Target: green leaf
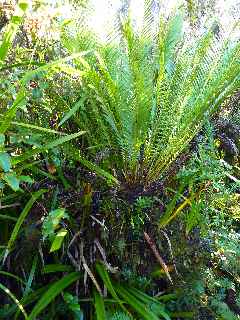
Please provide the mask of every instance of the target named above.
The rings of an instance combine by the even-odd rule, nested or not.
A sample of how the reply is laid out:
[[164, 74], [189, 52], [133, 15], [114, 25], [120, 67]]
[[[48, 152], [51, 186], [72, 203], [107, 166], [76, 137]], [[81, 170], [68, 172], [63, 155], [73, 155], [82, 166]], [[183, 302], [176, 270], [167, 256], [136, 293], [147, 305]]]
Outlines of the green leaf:
[[61, 230], [56, 233], [58, 234], [56, 234], [51, 246], [50, 251], [51, 252], [52, 252], [56, 251], [60, 249], [64, 239], [67, 234], [67, 230], [65, 229], [61, 229]]
[[61, 135], [67, 135], [63, 132], [62, 132], [46, 128], [38, 126], [31, 124], [19, 122], [13, 121], [11, 123], [12, 125], [34, 130], [39, 131], [46, 133]]
[[27, 176], [23, 175], [18, 177], [21, 182], [24, 182], [32, 184], [34, 181], [30, 176]]
[[52, 237], [55, 233], [56, 228], [58, 227], [61, 221], [61, 219], [66, 219], [69, 217], [64, 208], [60, 208], [55, 210], [54, 210], [49, 213], [48, 216], [46, 216], [43, 222], [42, 228], [43, 238], [45, 239], [48, 237]]
[[143, 319], [148, 320], [159, 320], [159, 317], [149, 309], [148, 305], [147, 305], [143, 303], [137, 298], [133, 295], [126, 289], [121, 286], [116, 284], [115, 287], [117, 291], [122, 297], [138, 314], [142, 316]]
[[24, 292], [23, 296], [25, 296], [30, 292], [32, 284], [36, 270], [37, 267], [38, 257], [36, 254], [33, 260], [32, 266], [28, 279]]
[[20, 8], [24, 11], [26, 11], [26, 10], [28, 7], [28, 1], [27, 0], [23, 1], [25, 0], [21, 0], [21, 2], [20, 0], [18, 4]]
[[171, 317], [175, 318], [190, 319], [194, 319], [195, 317], [196, 316], [194, 312], [183, 312], [179, 311], [181, 312], [173, 312], [171, 313]]
[[152, 297], [141, 291], [130, 287], [126, 289], [130, 292], [129, 293], [134, 295], [134, 296], [145, 304], [149, 306], [149, 309], [155, 313], [157, 315], [161, 316], [166, 320], [171, 320], [169, 315], [166, 313], [164, 304], [161, 303], [156, 299]]
[[20, 90], [18, 93], [16, 98], [12, 105], [6, 112], [4, 115], [4, 118], [0, 125], [0, 134], [4, 134], [10, 126], [11, 122], [15, 115], [17, 110], [22, 104], [25, 100], [25, 94], [23, 90]]
[[31, 198], [27, 203], [20, 215], [17, 221], [13, 230], [10, 238], [7, 245], [8, 251], [10, 251], [18, 235], [20, 229], [26, 217], [35, 201], [44, 194], [47, 190], [42, 189], [38, 191], [34, 193], [33, 193]]
[[[37, 289], [36, 289], [25, 296], [20, 300], [21, 305], [25, 307], [32, 303], [38, 299], [49, 289], [50, 285], [49, 284]], [[12, 319], [14, 318], [13, 314], [16, 313], [16, 307], [14, 304], [13, 306], [4, 311], [0, 309], [0, 318]]]
[[5, 172], [9, 172], [11, 168], [11, 158], [8, 153], [4, 152], [1, 152], [0, 155], [0, 166], [4, 171]]
[[19, 189], [20, 180], [19, 180], [17, 176], [13, 173], [14, 174], [5, 174], [3, 177], [3, 178], [7, 183], [14, 191], [18, 191]]
[[77, 160], [79, 161], [85, 166], [89, 169], [95, 172], [101, 177], [105, 178], [108, 184], [111, 185], [119, 185], [119, 181], [111, 174], [105, 170], [101, 168], [97, 165], [92, 162], [91, 162], [84, 158], [79, 154], [74, 156], [75, 160]]
[[40, 89], [36, 88], [35, 87], [32, 91], [32, 95], [33, 99], [38, 99], [42, 97], [42, 91]]
[[19, 1], [19, 2], [9, 24], [8, 25], [6, 30], [3, 36], [3, 39], [1, 43], [0, 50], [0, 64], [3, 64], [3, 62], [7, 55], [9, 49], [13, 41], [15, 36], [18, 29], [18, 25], [22, 22], [22, 18], [28, 6], [28, 1]]
[[41, 147], [36, 148], [26, 152], [22, 155], [15, 157], [12, 160], [12, 164], [14, 164], [14, 165], [22, 162], [32, 157], [32, 156], [56, 147], [80, 136], [84, 134], [86, 132], [82, 131], [80, 132], [79, 132], [62, 137], [51, 142]]
[[172, 58], [174, 50], [176, 47], [177, 43], [181, 40], [182, 36], [183, 20], [183, 13], [179, 13], [172, 17], [168, 23], [168, 28], [165, 40], [165, 46], [164, 50], [165, 58], [165, 64], [167, 65]]
[[105, 320], [106, 318], [106, 314], [105, 310], [104, 301], [101, 295], [95, 290], [94, 291], [94, 302], [96, 314], [97, 320]]
[[83, 107], [84, 102], [86, 98], [84, 97], [83, 97], [77, 102], [76, 102], [72, 109], [71, 109], [68, 111], [60, 122], [59, 124], [59, 128], [62, 125], [74, 115], [78, 110], [82, 105]]
[[116, 293], [113, 286], [110, 278], [103, 264], [98, 262], [96, 265], [96, 269], [102, 280], [109, 291], [114, 299], [116, 299], [116, 300], [122, 309], [126, 312], [128, 312], [124, 306], [123, 305]]
[[25, 306], [26, 306], [33, 303], [35, 301], [40, 299], [46, 291], [50, 288], [51, 284], [48, 284], [44, 286], [28, 293], [25, 297], [24, 295], [23, 298], [19, 301]]
[[37, 75], [42, 74], [40, 73], [46, 72], [50, 70], [54, 70], [54, 68], [57, 72], [62, 71], [63, 71], [69, 74], [77, 74], [80, 76], [83, 74], [77, 70], [78, 69], [72, 68], [65, 63], [71, 61], [69, 60], [78, 59], [81, 63], [81, 64], [88, 68], [88, 64], [87, 63], [83, 58], [83, 56], [87, 55], [91, 52], [89, 51], [83, 51], [81, 52], [75, 53], [71, 55], [54, 61], [46, 64], [28, 72], [24, 74], [20, 81], [22, 88], [25, 85]]
[[0, 289], [6, 293], [15, 303], [19, 309], [22, 313], [25, 319], [29, 319], [28, 318], [27, 314], [22, 305], [12, 292], [6, 287], [2, 284], [0, 282]]
[[44, 274], [59, 272], [68, 272], [73, 271], [73, 267], [69, 265], [57, 264], [48, 264], [50, 265], [45, 265], [42, 271], [43, 275]]
[[78, 302], [78, 298], [67, 292], [63, 294], [64, 301], [65, 301], [70, 311], [72, 311], [74, 319], [75, 320], [84, 320], [84, 316], [82, 311], [81, 310], [80, 306]]
[[19, 277], [11, 273], [5, 271], [1, 271], [0, 269], [0, 275], [2, 275], [13, 278], [20, 282], [21, 284], [25, 285], [26, 283]]
[[0, 146], [3, 146], [5, 142], [5, 135], [4, 134], [0, 134]]
[[122, 312], [117, 311], [117, 312], [114, 313], [109, 320], [132, 320], [134, 319], [127, 314]]
[[[20, 81], [20, 89], [15, 100], [13, 104], [7, 111], [4, 115], [4, 120], [0, 126], [0, 133], [5, 133], [9, 127], [12, 121], [16, 114], [17, 109], [26, 103], [25, 96], [25, 86], [34, 76], [38, 75], [43, 72], [56, 69], [59, 73], [59, 70], [63, 71], [70, 74], [76, 73], [83, 74], [77, 70], [66, 65], [64, 63], [77, 57], [81, 63], [86, 66], [87, 64], [82, 57], [90, 52], [83, 52], [77, 53], [72, 55], [44, 65], [36, 69], [30, 71], [24, 74]], [[1, 47], [0, 49], [0, 65], [1, 63]]]
[[[26, 284], [26, 286], [23, 292], [23, 298], [27, 296], [31, 289], [32, 281], [33, 283], [34, 273], [35, 275], [37, 265], [38, 257], [36, 254], [35, 257], [34, 256], [32, 267], [29, 275], [28, 280]], [[18, 317], [18, 311], [15, 315], [15, 319], [19, 318]]]
[[7, 215], [3, 214], [5, 215], [0, 214], [0, 219], [6, 220], [10, 220], [16, 222], [17, 220], [17, 218]]
[[48, 305], [51, 302], [61, 293], [71, 284], [77, 281], [80, 277], [80, 273], [78, 272], [74, 272], [70, 274], [52, 284], [50, 288], [45, 292], [37, 303], [34, 307], [28, 318], [28, 320], [34, 320]]

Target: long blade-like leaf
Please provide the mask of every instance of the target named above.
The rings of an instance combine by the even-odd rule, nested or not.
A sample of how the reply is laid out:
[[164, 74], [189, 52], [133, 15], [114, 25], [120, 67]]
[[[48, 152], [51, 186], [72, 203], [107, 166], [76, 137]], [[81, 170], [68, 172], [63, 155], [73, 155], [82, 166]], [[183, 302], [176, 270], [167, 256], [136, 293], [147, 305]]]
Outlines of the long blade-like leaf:
[[24, 100], [25, 99], [25, 95], [23, 90], [21, 90], [17, 95], [17, 96], [14, 102], [4, 115], [3, 120], [0, 125], [0, 134], [4, 134], [10, 126], [11, 122], [15, 115], [17, 110]]
[[26, 152], [22, 155], [16, 157], [12, 159], [12, 164], [15, 165], [24, 161], [32, 157], [32, 156], [56, 147], [78, 137], [84, 134], [86, 132], [82, 131], [80, 132], [79, 132], [62, 137], [55, 140], [42, 146], [32, 150]]
[[22, 305], [20, 302], [10, 290], [2, 284], [0, 282], [0, 289], [6, 293], [15, 303], [19, 309], [22, 313], [25, 319], [29, 319], [28, 318], [27, 314]]
[[68, 272], [73, 271], [73, 267], [69, 265], [57, 264], [48, 264], [50, 265], [45, 265], [42, 271], [43, 275], [44, 274], [59, 272]]
[[31, 208], [34, 203], [41, 195], [47, 191], [47, 190], [42, 189], [38, 191], [34, 193], [33, 193], [31, 198], [27, 203], [25, 207], [19, 217], [12, 232], [11, 236], [8, 242], [7, 249], [9, 251], [10, 251], [17, 237], [22, 224], [24, 221]]
[[59, 124], [59, 128], [61, 126], [68, 120], [73, 116], [74, 116], [81, 106], [83, 106], [85, 99], [85, 97], [83, 97], [78, 101], [77, 101], [73, 107], [68, 111], [60, 122]]
[[96, 291], [94, 291], [94, 301], [96, 313], [96, 316], [97, 320], [105, 320], [106, 318], [106, 314], [105, 310], [104, 301], [101, 295]]
[[26, 0], [20, 0], [12, 17], [10, 23], [9, 23], [5, 32], [3, 38], [0, 48], [0, 67], [3, 63], [3, 62], [7, 55], [9, 49], [13, 41], [19, 26], [21, 24], [24, 14], [28, 7], [28, 1]]
[[121, 286], [116, 284], [114, 287], [119, 294], [138, 314], [142, 316], [143, 319], [148, 320], [159, 320], [159, 317], [154, 313], [150, 310], [149, 311], [149, 306], [143, 303], [133, 295], [128, 292], [128, 290], [127, 290]]
[[116, 299], [116, 300], [122, 309], [126, 312], [128, 312], [125, 307], [124, 307], [117, 294], [113, 286], [110, 278], [105, 268], [102, 263], [97, 263], [96, 266], [97, 271], [101, 278], [108, 290], [111, 294], [114, 299]]
[[46, 308], [48, 304], [54, 300], [61, 292], [71, 284], [78, 280], [80, 277], [80, 273], [78, 272], [73, 272], [61, 279], [52, 284], [50, 288], [46, 291], [37, 303], [30, 314], [28, 318], [28, 320], [33, 320]]

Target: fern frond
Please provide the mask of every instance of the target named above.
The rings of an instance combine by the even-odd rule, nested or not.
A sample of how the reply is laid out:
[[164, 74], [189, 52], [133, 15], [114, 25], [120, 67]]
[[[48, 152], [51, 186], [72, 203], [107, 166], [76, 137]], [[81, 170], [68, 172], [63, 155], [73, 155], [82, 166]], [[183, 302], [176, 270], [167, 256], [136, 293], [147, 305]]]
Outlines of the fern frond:
[[184, 149], [201, 127], [204, 117], [213, 113], [229, 95], [233, 94], [239, 87], [239, 43], [228, 37], [216, 38], [211, 30], [199, 36], [194, 36], [193, 42], [183, 35], [183, 13], [179, 11], [167, 20], [161, 18], [157, 38], [151, 31], [151, 9], [152, 1], [145, 0], [145, 20], [142, 33], [138, 33], [134, 30], [130, 16], [121, 22], [121, 39], [117, 46], [114, 42], [104, 46], [100, 44], [94, 48], [98, 53], [93, 55], [89, 62], [89, 70], [84, 70], [82, 90], [87, 99], [79, 113], [78, 121], [81, 125], [81, 130], [89, 131], [86, 135], [89, 145], [95, 146], [92, 156], [103, 149], [110, 149], [112, 160], [111, 167], [130, 184], [141, 183], [147, 185], [160, 178], [169, 166]]
[[117, 313], [113, 313], [115, 314], [108, 319], [110, 320], [132, 320], [134, 319], [125, 313], [121, 312], [115, 312]]

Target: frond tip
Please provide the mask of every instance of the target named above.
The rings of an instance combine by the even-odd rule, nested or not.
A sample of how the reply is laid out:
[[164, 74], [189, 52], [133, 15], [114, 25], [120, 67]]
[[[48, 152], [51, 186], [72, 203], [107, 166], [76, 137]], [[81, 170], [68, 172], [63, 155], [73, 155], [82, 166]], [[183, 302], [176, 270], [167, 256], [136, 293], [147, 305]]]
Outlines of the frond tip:
[[[109, 150], [111, 159], [111, 167], [119, 175], [118, 180], [124, 178], [128, 184], [139, 183], [145, 185], [150, 184], [161, 176], [190, 142], [201, 127], [206, 114], [210, 115], [217, 110], [227, 97], [239, 89], [239, 52], [240, 46], [239, 42], [224, 37], [216, 39], [212, 29], [200, 36], [195, 36], [192, 41], [188, 40], [188, 30], [183, 31], [183, 11], [178, 11], [167, 20], [160, 19], [157, 37], [154, 33], [146, 36], [146, 32], [138, 33], [134, 30], [132, 21], [128, 17], [122, 24], [120, 45], [110, 44], [91, 48], [99, 52], [91, 57], [88, 70], [84, 70], [82, 91], [85, 98], [84, 104], [75, 115], [81, 125], [81, 129], [87, 131], [86, 138], [90, 146], [94, 146], [94, 151], [89, 157], [94, 157], [102, 150]], [[149, 25], [151, 0], [146, 2], [145, 26]], [[109, 168], [102, 166], [104, 170]]]

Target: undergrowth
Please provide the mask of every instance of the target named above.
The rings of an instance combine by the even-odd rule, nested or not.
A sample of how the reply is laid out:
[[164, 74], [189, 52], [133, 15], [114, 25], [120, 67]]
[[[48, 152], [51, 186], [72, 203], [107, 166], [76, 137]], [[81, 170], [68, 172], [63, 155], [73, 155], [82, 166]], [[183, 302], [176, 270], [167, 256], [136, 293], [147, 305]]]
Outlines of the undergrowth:
[[[34, 13], [43, 11], [46, 5], [20, 0], [16, 6], [3, 6], [0, 52], [0, 218], [1, 222], [0, 245], [0, 319], [95, 319], [99, 320], [160, 319], [239, 319], [240, 309], [239, 185], [240, 181], [239, 156], [239, 42], [234, 35], [239, 29], [239, 24], [227, 35], [216, 30], [216, 23], [201, 34], [194, 27], [192, 7], [190, 3], [171, 13], [169, 17], [159, 14], [157, 27], [153, 29], [152, 1], [145, 1], [143, 30], [136, 30], [130, 14], [117, 16], [115, 28], [107, 43], [103, 43], [88, 27], [87, 18], [91, 11], [86, 2], [80, 4], [72, 3], [72, 10], [82, 18], [69, 20], [56, 16], [48, 16], [52, 29], [46, 30], [46, 36], [40, 37], [41, 24]], [[47, 38], [55, 33], [59, 37]]]

